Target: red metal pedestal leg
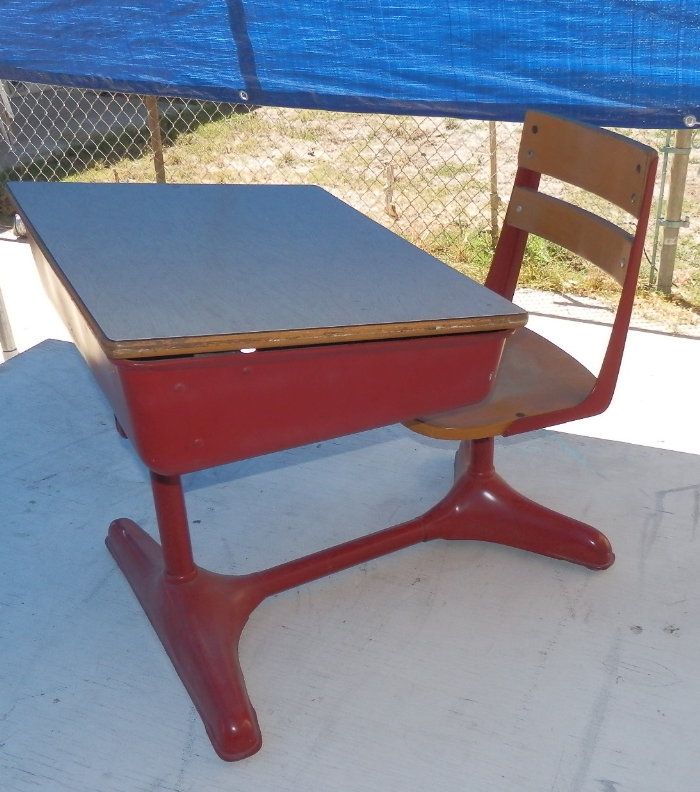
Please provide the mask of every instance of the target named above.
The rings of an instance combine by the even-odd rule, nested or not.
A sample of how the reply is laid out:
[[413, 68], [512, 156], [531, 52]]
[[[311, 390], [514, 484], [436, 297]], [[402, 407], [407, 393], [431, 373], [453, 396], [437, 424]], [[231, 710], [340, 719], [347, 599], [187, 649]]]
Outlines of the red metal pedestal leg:
[[455, 461], [455, 482], [451, 491], [436, 508], [442, 514], [446, 509], [451, 516], [442, 520], [436, 536], [446, 539], [466, 539], [486, 541], [510, 546], [578, 564], [594, 569], [605, 569], [612, 565], [615, 556], [606, 536], [591, 526], [547, 508], [523, 496], [508, 485], [495, 471], [493, 465], [494, 442], [492, 437], [479, 440], [465, 441], [460, 445]]
[[238, 640], [248, 617], [259, 601], [255, 596], [255, 588], [246, 584], [247, 578], [214, 574], [194, 566], [181, 486], [178, 477], [164, 477], [151, 474], [162, 547], [136, 524], [124, 518], [111, 523], [106, 543], [129, 582], [150, 620], [199, 713], [216, 752], [225, 760], [241, 759], [256, 752], [262, 743], [256, 716], [247, 694], [238, 659]]

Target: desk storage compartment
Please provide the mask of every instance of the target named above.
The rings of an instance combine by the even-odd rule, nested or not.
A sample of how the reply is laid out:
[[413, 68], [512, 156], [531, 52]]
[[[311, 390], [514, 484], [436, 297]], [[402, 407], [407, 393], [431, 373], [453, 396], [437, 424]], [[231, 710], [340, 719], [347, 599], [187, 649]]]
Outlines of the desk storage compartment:
[[461, 404], [479, 401], [488, 393], [508, 331], [443, 336], [228, 353], [155, 360], [110, 360], [121, 386], [113, 390], [113, 406], [118, 419], [148, 467], [165, 475], [182, 473], [407, 420], [420, 414], [451, 409]]

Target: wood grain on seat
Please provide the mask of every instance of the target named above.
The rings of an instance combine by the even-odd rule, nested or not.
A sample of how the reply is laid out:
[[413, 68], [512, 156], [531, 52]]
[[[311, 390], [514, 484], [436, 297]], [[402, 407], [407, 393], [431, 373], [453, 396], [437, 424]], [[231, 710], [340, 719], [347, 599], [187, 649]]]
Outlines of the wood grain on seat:
[[513, 421], [526, 416], [539, 415], [574, 406], [583, 401], [595, 384], [597, 378], [581, 364], [561, 349], [533, 331], [523, 328], [516, 331], [506, 342], [496, 381], [490, 395], [482, 402], [407, 422], [406, 426], [415, 432], [441, 439], [465, 440], [501, 435]]

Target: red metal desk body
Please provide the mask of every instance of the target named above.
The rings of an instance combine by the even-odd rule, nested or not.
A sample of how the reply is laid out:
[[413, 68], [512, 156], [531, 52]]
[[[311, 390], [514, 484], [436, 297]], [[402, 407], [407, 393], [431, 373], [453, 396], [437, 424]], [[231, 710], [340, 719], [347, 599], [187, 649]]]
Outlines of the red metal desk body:
[[209, 357], [147, 362], [121, 361], [113, 363], [122, 389], [114, 401], [122, 424], [151, 472], [161, 542], [161, 548], [132, 521], [121, 519], [111, 524], [107, 544], [135, 591], [199, 711], [217, 753], [224, 759], [240, 759], [258, 750], [262, 741], [254, 712], [247, 696], [237, 656], [237, 642], [250, 613], [265, 597], [412, 544], [440, 536], [441, 521], [430, 516], [249, 576], [220, 576], [196, 567], [193, 559], [179, 473], [381, 425], [416, 414], [419, 404], [446, 405], [465, 401], [465, 377], [446, 378], [441, 367], [471, 372], [466, 389], [475, 401], [483, 395], [502, 347], [502, 333], [350, 344], [341, 346], [261, 351], [255, 354], [225, 353]]
[[120, 429], [131, 441], [150, 471], [161, 545], [129, 519], [117, 519], [109, 528], [107, 544], [143, 606], [199, 712], [216, 752], [227, 761], [244, 758], [261, 748], [261, 736], [253, 707], [248, 698], [238, 660], [237, 642], [250, 613], [266, 597], [401, 548], [434, 538], [474, 538], [474, 524], [464, 513], [464, 502], [450, 495], [430, 511], [414, 520], [266, 570], [243, 576], [218, 575], [200, 568], [194, 563], [180, 475], [196, 470], [409, 419], [416, 415], [449, 409], [485, 397], [496, 370], [506, 335], [526, 317], [513, 306], [513, 316], [495, 321], [484, 331], [315, 344], [248, 351], [233, 350], [133, 359], [106, 343], [103, 333], [41, 238], [38, 222], [33, 247], [44, 285], [68, 325], [79, 348], [110, 401]]

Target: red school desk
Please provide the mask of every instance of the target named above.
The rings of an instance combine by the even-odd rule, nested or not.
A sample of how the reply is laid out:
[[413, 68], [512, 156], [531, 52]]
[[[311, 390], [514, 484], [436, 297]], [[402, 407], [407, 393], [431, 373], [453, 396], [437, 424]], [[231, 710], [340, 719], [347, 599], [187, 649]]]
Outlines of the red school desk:
[[27, 226], [42, 281], [113, 408], [119, 431], [128, 437], [150, 472], [161, 545], [129, 519], [116, 519], [110, 526], [106, 543], [143, 606], [199, 712], [215, 749], [223, 759], [238, 760], [259, 750], [262, 738], [237, 659], [238, 639], [251, 612], [268, 596], [407, 546], [441, 536], [440, 505], [409, 522], [250, 575], [217, 575], [194, 563], [180, 476], [192, 471], [410, 419], [483, 399], [493, 381], [506, 335], [526, 322], [526, 314], [516, 306], [444, 265], [319, 188], [306, 186], [243, 186], [14, 183], [8, 187]]

